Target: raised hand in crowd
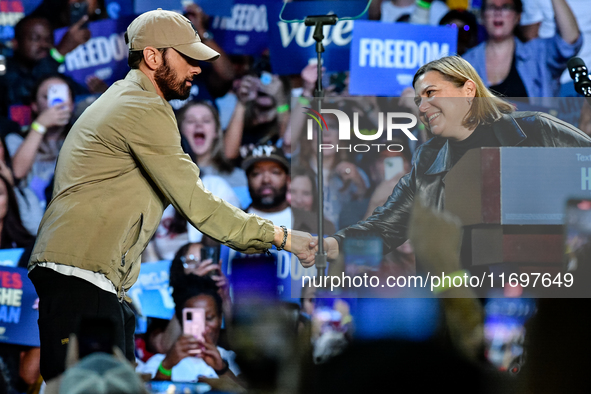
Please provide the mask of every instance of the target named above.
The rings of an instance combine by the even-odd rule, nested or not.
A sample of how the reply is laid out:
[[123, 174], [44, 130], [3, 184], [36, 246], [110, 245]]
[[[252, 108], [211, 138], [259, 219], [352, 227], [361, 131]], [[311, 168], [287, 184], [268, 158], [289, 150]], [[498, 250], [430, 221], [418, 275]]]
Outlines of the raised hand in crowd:
[[71, 26], [63, 37], [60, 42], [56, 47], [57, 51], [64, 56], [68, 53], [72, 51], [80, 45], [86, 43], [91, 37], [91, 33], [89, 29], [82, 26], [88, 21], [89, 17], [86, 15]]
[[347, 189], [352, 182], [356, 187], [356, 191], [357, 197], [361, 197], [366, 193], [367, 187], [363, 178], [358, 170], [358, 167], [354, 164], [347, 161], [343, 161], [336, 165], [335, 170], [343, 182], [343, 190]]
[[47, 128], [58, 126], [63, 126], [67, 125], [69, 121], [72, 114], [72, 109], [69, 103], [65, 103], [49, 107], [42, 111], [39, 115], [35, 120], [38, 123]]
[[251, 75], [247, 75], [242, 78], [234, 82], [234, 90], [236, 95], [238, 99], [241, 104], [245, 104], [257, 98], [260, 81], [256, 76]]

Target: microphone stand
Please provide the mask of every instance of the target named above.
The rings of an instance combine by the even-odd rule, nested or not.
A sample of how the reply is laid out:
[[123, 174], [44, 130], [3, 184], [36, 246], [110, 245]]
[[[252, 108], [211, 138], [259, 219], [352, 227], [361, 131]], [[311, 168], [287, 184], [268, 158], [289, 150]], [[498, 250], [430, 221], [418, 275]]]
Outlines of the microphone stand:
[[[304, 22], [306, 26], [314, 26], [314, 30], [313, 37], [316, 42], [317, 62], [317, 85], [314, 93], [317, 111], [321, 114], [321, 102], [324, 95], [324, 90], [322, 84], [322, 54], [325, 50], [322, 42], [324, 38], [323, 27], [326, 25], [335, 25], [338, 19], [336, 15], [319, 15], [306, 17]], [[317, 269], [317, 274], [320, 278], [324, 277], [327, 266], [327, 254], [324, 249], [323, 238], [324, 233], [323, 228], [323, 205], [324, 207], [323, 198], [323, 159], [320, 147], [322, 143], [322, 129], [320, 125], [318, 126], [317, 141], [318, 146], [317, 159], [318, 191], [318, 251], [315, 257], [315, 265]]]

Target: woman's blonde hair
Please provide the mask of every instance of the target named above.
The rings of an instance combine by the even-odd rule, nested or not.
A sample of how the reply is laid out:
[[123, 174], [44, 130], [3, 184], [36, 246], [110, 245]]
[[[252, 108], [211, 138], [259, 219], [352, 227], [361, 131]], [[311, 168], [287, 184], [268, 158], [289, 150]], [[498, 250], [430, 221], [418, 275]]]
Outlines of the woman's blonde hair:
[[515, 110], [514, 106], [497, 96], [486, 87], [476, 71], [469, 62], [458, 56], [447, 56], [423, 65], [416, 73], [413, 80], [413, 88], [418, 78], [430, 71], [436, 71], [443, 75], [444, 78], [459, 88], [464, 86], [467, 80], [473, 81], [476, 87], [475, 99], [472, 103], [471, 107], [464, 119], [462, 125], [470, 130], [481, 124], [489, 124], [494, 122], [501, 118], [503, 114], [511, 113]]

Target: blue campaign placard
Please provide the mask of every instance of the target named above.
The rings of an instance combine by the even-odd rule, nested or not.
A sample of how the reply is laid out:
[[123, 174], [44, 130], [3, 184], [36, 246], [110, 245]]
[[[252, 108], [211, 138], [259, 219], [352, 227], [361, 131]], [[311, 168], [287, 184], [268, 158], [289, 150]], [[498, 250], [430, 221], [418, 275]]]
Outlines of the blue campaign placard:
[[227, 16], [231, 15], [231, 11], [234, 0], [190, 0], [186, 2], [183, 0], [136, 0], [134, 8], [136, 14], [140, 14], [149, 11], [161, 8], [165, 10], [177, 11], [182, 12], [186, 3], [194, 3], [200, 6], [207, 15], [212, 15]]
[[[303, 22], [299, 23], [283, 23], [279, 19], [282, 3], [273, 3], [268, 5], [269, 45], [271, 62], [273, 73], [283, 75], [300, 74], [303, 68], [310, 63], [317, 62], [316, 42], [313, 37], [314, 30], [313, 26], [306, 27]], [[350, 44], [353, 37], [353, 32], [359, 21], [346, 20], [337, 22], [335, 26], [325, 26], [323, 44], [325, 48], [323, 55], [323, 64], [328, 72], [347, 71], [349, 67]], [[305, 1], [289, 3], [285, 8], [282, 19], [289, 20], [301, 20], [310, 15], [318, 15], [335, 14], [339, 17], [351, 17], [360, 14], [364, 9], [367, 3], [366, 1]], [[367, 13], [360, 18], [367, 19]]]
[[[279, 299], [283, 301], [299, 303], [299, 299], [301, 291], [301, 286], [302, 276], [315, 276], [317, 272], [315, 267], [304, 268], [296, 258], [292, 258], [291, 253], [284, 251], [278, 251], [274, 248], [270, 250], [275, 263], [277, 279], [277, 294]], [[225, 246], [222, 246], [220, 256], [222, 260], [222, 270], [227, 277], [232, 286], [232, 261], [235, 259], [249, 256], [240, 253]], [[294, 291], [292, 295], [292, 287]]]
[[174, 313], [174, 303], [169, 286], [169, 276], [171, 261], [165, 260], [157, 262], [142, 263], [140, 269], [140, 273], [136, 282], [130, 290], [128, 294], [138, 308], [142, 316], [164, 319], [171, 319]]
[[0, 250], [0, 266], [7, 267], [17, 267], [19, 261], [24, 251], [24, 248], [16, 248], [14, 249], [4, 249]]
[[34, 287], [27, 275], [27, 269], [23, 268], [0, 267], [0, 342], [5, 343], [36, 347], [39, 347], [39, 341], [37, 299], [37, 295]]
[[457, 28], [445, 26], [437, 26], [415, 25], [404, 23], [385, 24], [380, 22], [370, 21], [360, 21], [355, 24], [351, 45], [350, 68], [350, 83], [349, 90], [351, 95], [380, 96], [398, 96], [406, 88], [411, 86], [414, 75], [421, 66], [433, 60], [456, 53], [457, 43]]
[[[89, 28], [92, 38], [87, 42], [79, 46], [71, 52], [66, 54], [63, 72], [85, 87], [86, 79], [93, 75], [99, 78], [109, 85], [118, 80], [124, 78], [129, 70], [127, 62], [128, 54], [128, 48], [124, 39], [124, 34], [133, 17], [126, 16], [115, 20], [108, 19], [90, 23]], [[55, 31], [55, 42], [58, 43], [66, 32], [68, 28], [63, 28]]]
[[269, 27], [267, 17], [269, 0], [236, 0], [232, 8], [231, 16], [215, 16], [211, 23], [211, 30], [215, 40], [224, 50], [227, 54], [246, 55], [259, 55], [268, 47], [269, 37]]
[[501, 224], [548, 224], [559, 225], [563, 224], [566, 203], [569, 198], [591, 198], [591, 148], [541, 148], [519, 147], [503, 147], [501, 151]]

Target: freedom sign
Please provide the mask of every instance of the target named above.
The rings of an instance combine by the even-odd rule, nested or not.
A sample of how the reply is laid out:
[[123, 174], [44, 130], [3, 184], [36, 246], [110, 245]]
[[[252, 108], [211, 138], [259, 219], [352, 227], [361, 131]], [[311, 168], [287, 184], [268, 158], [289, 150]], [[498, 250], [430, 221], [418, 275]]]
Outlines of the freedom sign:
[[[301, 23], [284, 23], [279, 20], [279, 15], [282, 7], [281, 3], [268, 4], [269, 44], [270, 56], [273, 73], [282, 75], [299, 74], [308, 64], [317, 62], [316, 43], [313, 37], [314, 29], [313, 25], [308, 27]], [[325, 50], [322, 56], [323, 64], [328, 72], [347, 71], [349, 67], [350, 44], [353, 36], [353, 29], [359, 21], [346, 20], [348, 21], [339, 21], [333, 26], [324, 26], [323, 31], [325, 36], [323, 43]], [[285, 20], [303, 19], [309, 15], [318, 15], [335, 14], [340, 18], [355, 16], [363, 11], [367, 3], [366, 1], [321, 1], [307, 2], [291, 2], [286, 6], [283, 16]], [[367, 13], [362, 16], [362, 19], [367, 19]]]
[[269, 0], [238, 0], [233, 6], [231, 12], [231, 16], [218, 16], [214, 17], [210, 27], [215, 40], [224, 50], [227, 54], [244, 55], [259, 55], [268, 47], [269, 37], [269, 29], [267, 17], [267, 7]]
[[440, 26], [415, 25], [404, 23], [387, 24], [373, 21], [361, 21], [356, 23], [351, 45], [350, 68], [350, 83], [349, 90], [351, 95], [380, 96], [398, 96], [406, 88], [411, 86], [414, 75], [421, 66], [433, 60], [456, 53], [457, 41], [457, 29], [452, 27]]
[[[127, 62], [128, 54], [128, 48], [123, 36], [133, 17], [128, 16], [113, 20], [108, 19], [90, 23], [89, 28], [92, 38], [66, 55], [64, 65], [65, 69], [63, 73], [69, 76], [82, 85], [86, 87], [86, 79], [93, 75], [99, 78], [109, 85], [118, 80], [124, 78], [129, 70]], [[55, 31], [55, 43], [59, 43], [68, 28], [63, 28]]]
[[38, 311], [36, 307], [37, 295], [33, 285], [29, 279], [27, 269], [23, 268], [0, 267], [0, 342], [28, 346], [39, 347], [39, 334], [37, 322], [38, 318]]

